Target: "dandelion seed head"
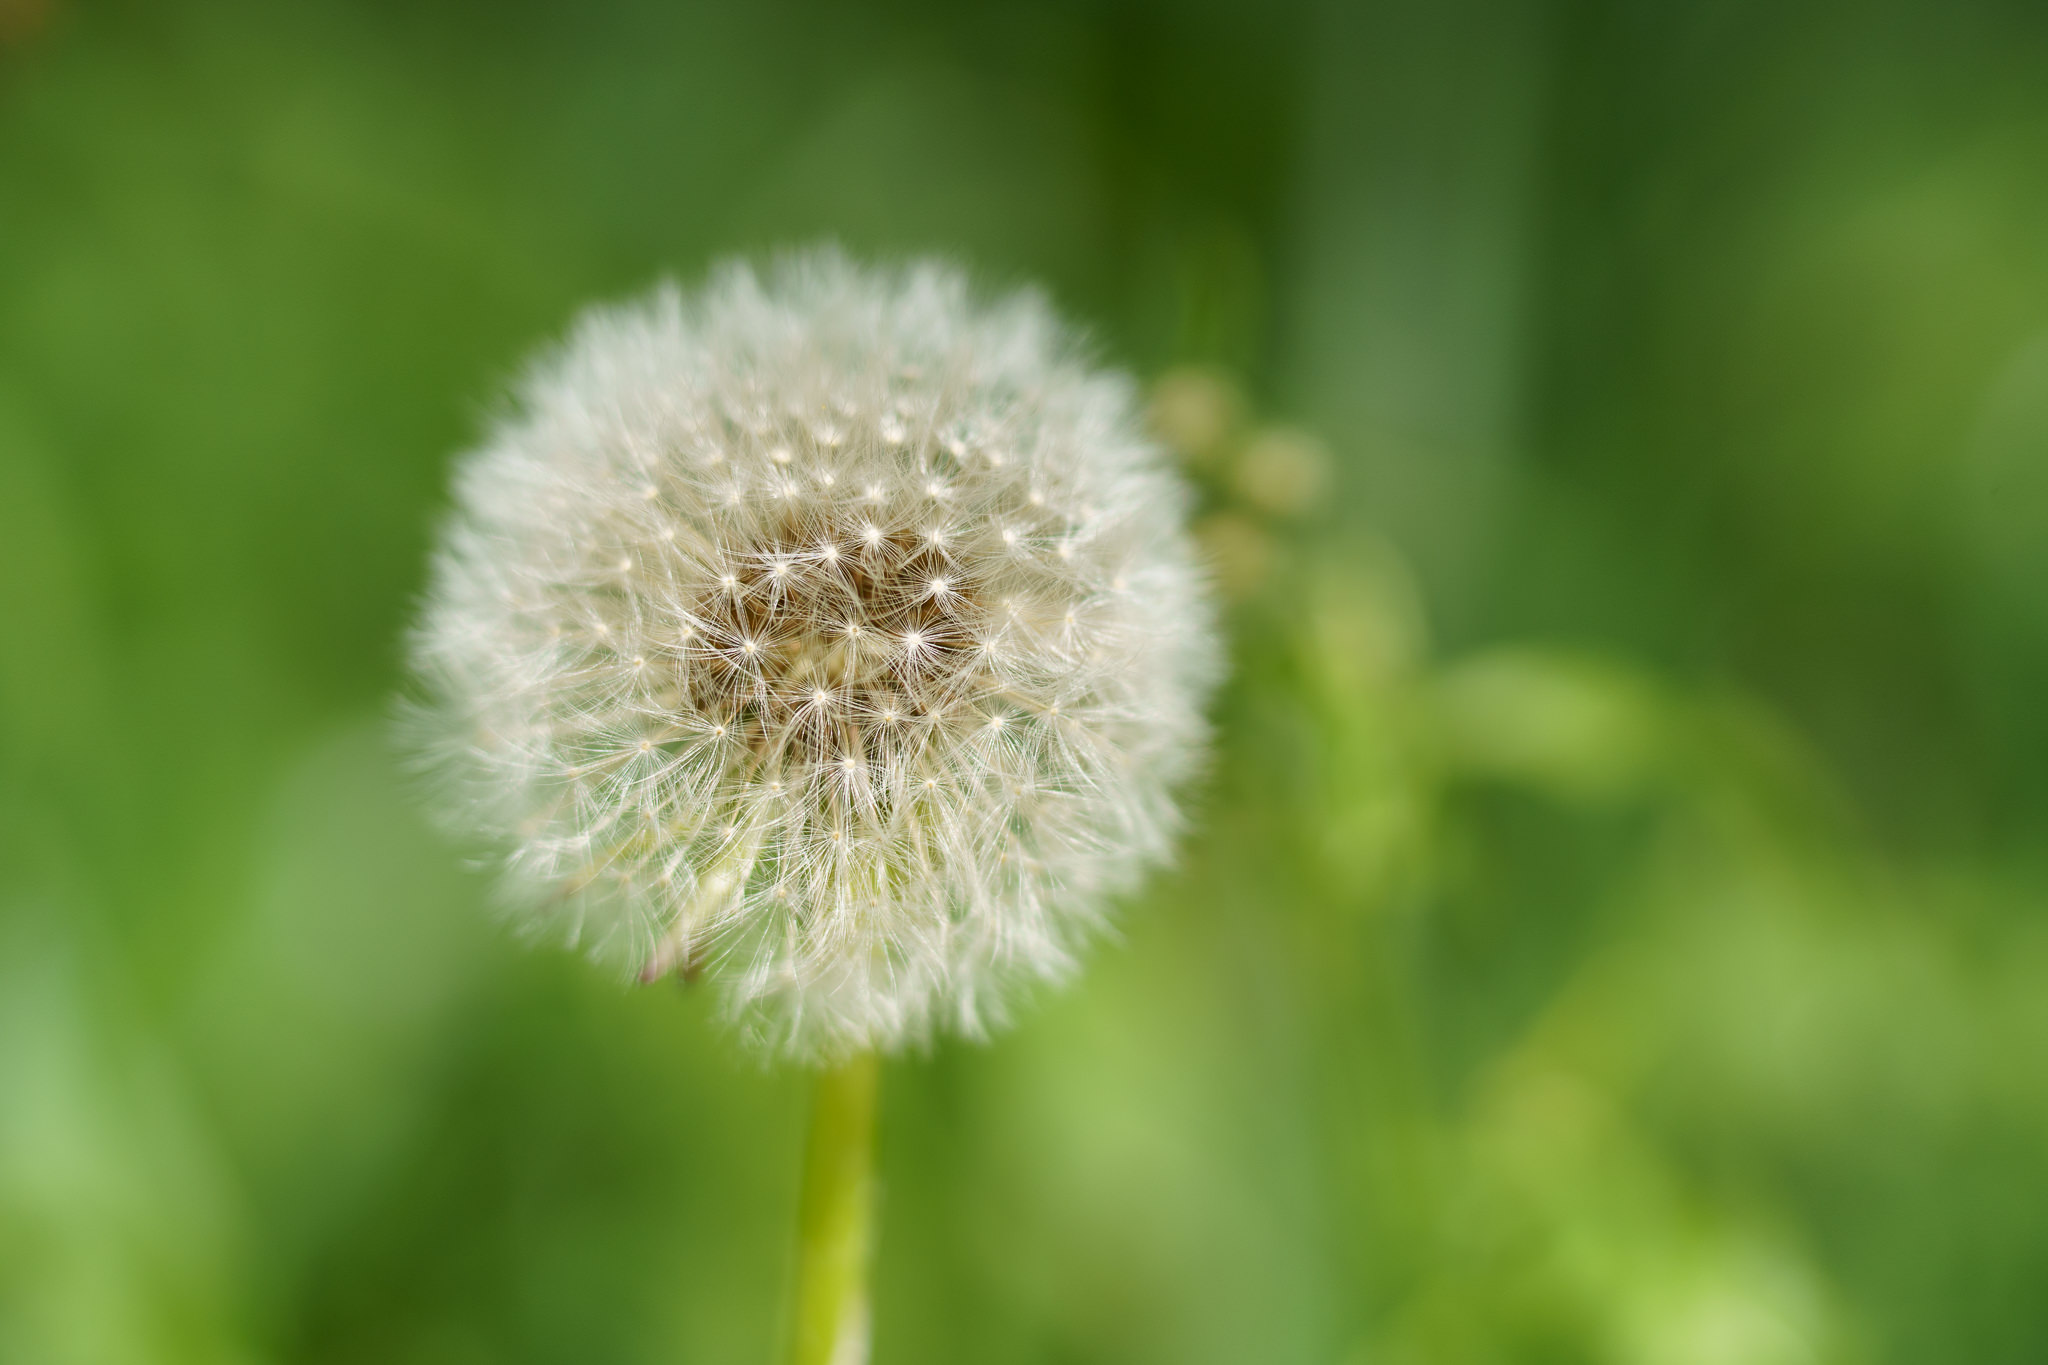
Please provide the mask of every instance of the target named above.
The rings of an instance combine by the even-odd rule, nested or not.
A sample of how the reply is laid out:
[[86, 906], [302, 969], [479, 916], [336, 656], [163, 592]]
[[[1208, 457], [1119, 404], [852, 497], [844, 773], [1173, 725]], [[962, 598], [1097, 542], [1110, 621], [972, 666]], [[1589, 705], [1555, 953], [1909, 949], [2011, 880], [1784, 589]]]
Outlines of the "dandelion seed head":
[[642, 980], [687, 967], [716, 983], [734, 1020], [772, 1051], [816, 1060], [998, 1026], [1018, 988], [1066, 977], [1111, 899], [1167, 854], [1177, 822], [1174, 788], [1200, 757], [1201, 710], [1217, 669], [1212, 616], [1186, 533], [1184, 488], [1140, 432], [1126, 381], [1090, 368], [1035, 294], [977, 303], [959, 273], [932, 263], [874, 272], [825, 251], [788, 259], [764, 275], [730, 265], [690, 297], [673, 290], [591, 314], [526, 376], [514, 413], [461, 464], [413, 649], [423, 750], [453, 791], [452, 816], [500, 850], [509, 897], [527, 925], [578, 942]]

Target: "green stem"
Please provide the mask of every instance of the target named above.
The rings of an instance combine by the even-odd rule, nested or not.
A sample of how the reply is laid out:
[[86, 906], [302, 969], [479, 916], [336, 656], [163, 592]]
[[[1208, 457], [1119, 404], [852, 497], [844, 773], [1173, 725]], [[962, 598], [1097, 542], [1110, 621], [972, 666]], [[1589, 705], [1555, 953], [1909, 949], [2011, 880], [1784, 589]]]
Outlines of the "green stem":
[[874, 1233], [876, 1184], [873, 1162], [878, 1066], [874, 1053], [863, 1053], [834, 1069], [819, 1073], [815, 1083], [800, 1198], [796, 1285], [791, 1325], [789, 1365], [866, 1365], [869, 1345], [868, 1269]]

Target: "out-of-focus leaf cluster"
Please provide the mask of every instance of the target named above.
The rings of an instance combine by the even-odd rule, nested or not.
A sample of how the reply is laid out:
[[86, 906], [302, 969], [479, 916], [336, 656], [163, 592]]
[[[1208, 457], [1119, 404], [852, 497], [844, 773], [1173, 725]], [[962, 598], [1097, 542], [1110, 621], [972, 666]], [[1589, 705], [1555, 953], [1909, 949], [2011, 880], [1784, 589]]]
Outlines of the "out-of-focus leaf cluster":
[[[2030, 886], [1912, 872], [1885, 858], [1816, 754], [1756, 701], [1719, 689], [1683, 688], [1609, 653], [1505, 643], [1444, 660], [1433, 653], [1411, 571], [1384, 543], [1286, 549], [1275, 536], [1260, 551], [1288, 563], [1238, 611], [1240, 676], [1225, 722], [1229, 758], [1220, 785], [1241, 846], [1258, 849], [1260, 907], [1295, 930], [1293, 971], [1321, 987], [1316, 1017], [1359, 1032], [1320, 1084], [1352, 1101], [1344, 1143], [1365, 1218], [1352, 1232], [1371, 1318], [1356, 1360], [1848, 1361], [1887, 1357], [1832, 1278], [1833, 1241], [1930, 1210], [1843, 1208], [1848, 1187], [1882, 1202], [1903, 1166], [1927, 1201], [2027, 1178], [2025, 1152], [2048, 1139], [2048, 1097], [2021, 1059], [2048, 1054], [2048, 1011], [2036, 1003], [2048, 940], [2025, 912]], [[1956, 1172], [1938, 1149], [1946, 1135], [2007, 1133], [2000, 1175]], [[1237, 483], [1223, 478], [1207, 526], [1253, 514]], [[1214, 466], [1165, 421], [1158, 424], [1199, 471]]]

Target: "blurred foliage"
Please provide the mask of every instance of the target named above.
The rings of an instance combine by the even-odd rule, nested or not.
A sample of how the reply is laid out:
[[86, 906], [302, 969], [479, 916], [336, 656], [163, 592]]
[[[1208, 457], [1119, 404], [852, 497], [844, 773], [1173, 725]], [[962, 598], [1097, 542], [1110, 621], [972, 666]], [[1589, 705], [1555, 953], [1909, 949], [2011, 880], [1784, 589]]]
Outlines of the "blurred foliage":
[[945, 250], [997, 280], [1038, 279], [1150, 385], [1152, 419], [1204, 489], [1201, 532], [1231, 605], [1235, 671], [1183, 866], [1134, 904], [1083, 980], [990, 1047], [943, 1044], [886, 1076], [879, 1361], [1610, 1363], [2034, 1362], [2048, 1357], [2048, 706], [2048, 10], [2016, 0], [1660, 6], [1628, 3], [871, 5], [0, 4], [0, 1360], [43, 1364], [767, 1360], [788, 1262], [803, 1087], [735, 1056], [694, 993], [619, 990], [574, 960], [505, 942], [478, 880], [422, 830], [383, 739], [398, 648], [446, 467], [523, 353], [581, 305], [727, 254], [834, 233], [857, 251]]

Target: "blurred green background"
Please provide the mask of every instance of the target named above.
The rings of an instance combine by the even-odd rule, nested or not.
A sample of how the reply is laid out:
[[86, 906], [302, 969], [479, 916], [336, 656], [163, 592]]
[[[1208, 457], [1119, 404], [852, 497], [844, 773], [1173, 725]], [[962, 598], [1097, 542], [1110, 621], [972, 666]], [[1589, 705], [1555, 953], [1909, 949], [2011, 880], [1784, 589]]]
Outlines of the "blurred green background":
[[384, 716], [446, 469], [523, 356], [582, 306], [729, 254], [835, 236], [860, 253], [948, 252], [997, 285], [1035, 279], [1156, 393], [1159, 428], [1189, 457], [1231, 606], [1234, 670], [1184, 864], [1131, 906], [1083, 980], [991, 1046], [942, 1045], [887, 1072], [878, 1362], [1741, 1365], [2048, 1361], [2048, 11], [2033, 0], [1059, 4], [0, 3], [0, 1360], [28, 1364], [768, 1361], [788, 1266], [804, 1083], [736, 1056], [695, 993], [623, 990], [578, 960], [509, 943], [458, 856], [424, 833], [387, 750]]

